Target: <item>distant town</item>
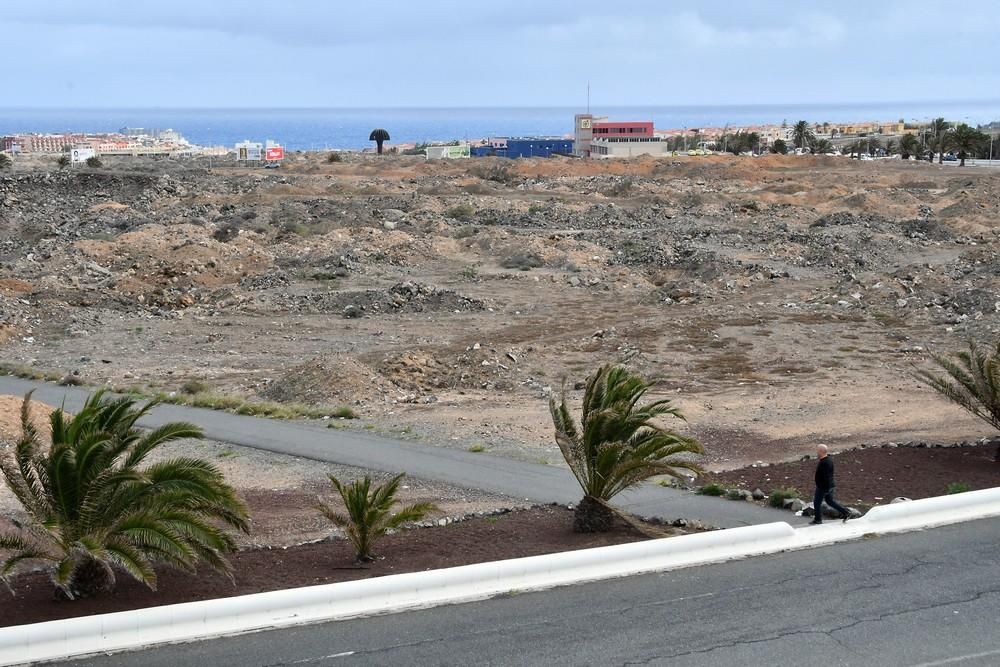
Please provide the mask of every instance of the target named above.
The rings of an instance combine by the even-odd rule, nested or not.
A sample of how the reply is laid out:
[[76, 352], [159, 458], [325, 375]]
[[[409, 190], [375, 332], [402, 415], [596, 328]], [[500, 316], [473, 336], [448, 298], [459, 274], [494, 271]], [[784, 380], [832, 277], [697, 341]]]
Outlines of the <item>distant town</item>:
[[[896, 157], [916, 159], [936, 154], [941, 160], [961, 151], [969, 157], [996, 159], [1000, 150], [1000, 121], [975, 128], [941, 118], [922, 122], [876, 121], [842, 123], [798, 121], [794, 123], [690, 128], [656, 128], [652, 120], [617, 120], [590, 114], [577, 114], [573, 120], [573, 133], [562, 136], [498, 136], [463, 142], [405, 143], [387, 145], [386, 152], [425, 156], [428, 160], [492, 156], [511, 158], [565, 156], [588, 158], [623, 158], [647, 155], [701, 155], [720, 152], [737, 154], [802, 153], [857, 156], [862, 159]], [[285, 157], [280, 142], [269, 140], [264, 144], [247, 140], [231, 147], [194, 145], [175, 130], [125, 127], [114, 133], [13, 134], [0, 137], [0, 152], [9, 155], [65, 155], [71, 163], [103, 156], [216, 156], [235, 155], [239, 161], [264, 164], [278, 162]], [[961, 142], [954, 140], [964, 133], [969, 135]]]

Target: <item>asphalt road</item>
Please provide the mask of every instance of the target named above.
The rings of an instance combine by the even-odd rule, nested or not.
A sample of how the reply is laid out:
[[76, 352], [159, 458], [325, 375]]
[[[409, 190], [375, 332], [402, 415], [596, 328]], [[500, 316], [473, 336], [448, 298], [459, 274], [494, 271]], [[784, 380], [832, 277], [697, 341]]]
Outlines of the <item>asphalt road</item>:
[[[304, 458], [390, 472], [405, 472], [414, 477], [494, 492], [538, 502], [573, 503], [581, 498], [578, 484], [566, 468], [510, 460], [497, 457], [417, 443], [399, 441], [357, 432], [340, 431], [303, 421], [286, 421], [238, 415], [220, 411], [162, 404], [139, 424], [151, 428], [171, 421], [187, 421], [201, 426], [207, 438]], [[615, 499], [616, 504], [641, 516], [656, 516], [668, 520], [677, 518], [696, 519], [718, 527], [732, 527], [790, 520], [792, 514], [754, 504], [699, 496], [689, 492], [648, 484]], [[89, 394], [88, 390], [0, 375], [0, 393], [21, 395], [35, 388], [34, 398], [52, 405], [64, 405], [69, 412], [78, 409]]]
[[989, 519], [909, 534], [863, 540], [824, 548], [500, 598], [483, 602], [274, 631], [69, 662], [75, 667], [171, 667], [203, 664], [215, 667], [461, 665], [668, 665], [672, 667], [716, 665], [819, 665], [896, 667], [993, 666], [1000, 664], [1000, 633], [995, 629], [1000, 602], [1000, 519]]

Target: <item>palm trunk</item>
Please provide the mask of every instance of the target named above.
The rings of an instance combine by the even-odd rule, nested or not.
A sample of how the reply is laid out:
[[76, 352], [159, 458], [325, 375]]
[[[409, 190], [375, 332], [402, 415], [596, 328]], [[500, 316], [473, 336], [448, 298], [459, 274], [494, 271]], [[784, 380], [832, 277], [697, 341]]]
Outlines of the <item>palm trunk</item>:
[[57, 597], [77, 599], [94, 597], [102, 593], [111, 591], [114, 586], [113, 578], [107, 566], [92, 558], [87, 558], [76, 564], [70, 577], [68, 588], [69, 594], [61, 589], [57, 589]]
[[581, 533], [609, 532], [613, 524], [614, 514], [603, 502], [587, 494], [580, 502], [575, 509], [574, 520], [574, 531]]

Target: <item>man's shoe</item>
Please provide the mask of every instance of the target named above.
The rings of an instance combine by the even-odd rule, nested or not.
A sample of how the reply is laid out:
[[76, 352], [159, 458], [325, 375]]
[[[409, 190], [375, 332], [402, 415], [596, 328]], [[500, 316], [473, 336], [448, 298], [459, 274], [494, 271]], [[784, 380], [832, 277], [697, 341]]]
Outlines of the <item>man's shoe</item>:
[[811, 525], [821, 525], [822, 523], [822, 521], [818, 521], [814, 520], [808, 523]]
[[845, 523], [852, 518], [852, 514], [848, 513], [846, 514], [845, 514], [841, 517], [843, 522], [844, 523]]

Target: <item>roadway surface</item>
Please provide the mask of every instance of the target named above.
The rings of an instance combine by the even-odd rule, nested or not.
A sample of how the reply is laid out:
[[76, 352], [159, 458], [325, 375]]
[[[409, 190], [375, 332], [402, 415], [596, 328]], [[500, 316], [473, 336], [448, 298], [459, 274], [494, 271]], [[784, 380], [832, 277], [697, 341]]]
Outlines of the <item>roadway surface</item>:
[[74, 667], [170, 667], [207, 664], [216, 667], [460, 665], [669, 665], [673, 667], [717, 665], [818, 665], [899, 667], [991, 667], [1000, 664], [1000, 633], [995, 629], [1000, 602], [1000, 519], [989, 519], [918, 532], [721, 564], [563, 588], [427, 610], [286, 629], [67, 662]]
[[[460, 487], [481, 489], [535, 502], [576, 503], [582, 495], [579, 486], [567, 468], [517, 461], [476, 453], [410, 442], [404, 442], [363, 433], [327, 429], [324, 423], [277, 420], [161, 403], [139, 424], [146, 427], [155, 427], [171, 421], [186, 421], [199, 425], [209, 439], [315, 460], [389, 472], [404, 472], [413, 477], [448, 483]], [[788, 512], [745, 502], [737, 502], [701, 496], [685, 491], [648, 484], [615, 498], [615, 504], [640, 516], [654, 516], [668, 520], [677, 518], [696, 519], [713, 526], [726, 528], [788, 520], [793, 517]], [[35, 388], [34, 398], [54, 406], [64, 405], [69, 412], [79, 409], [90, 392], [86, 390], [0, 375], [0, 393], [22, 395]]]

